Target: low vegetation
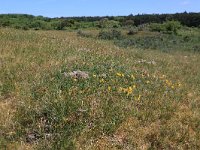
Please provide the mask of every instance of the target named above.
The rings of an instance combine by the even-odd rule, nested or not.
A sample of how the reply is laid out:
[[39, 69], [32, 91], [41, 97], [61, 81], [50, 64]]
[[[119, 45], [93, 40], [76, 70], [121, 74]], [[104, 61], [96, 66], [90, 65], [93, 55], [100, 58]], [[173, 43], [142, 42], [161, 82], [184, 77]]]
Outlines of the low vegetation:
[[78, 37], [79, 36], [97, 39], [110, 40], [117, 46], [126, 48], [130, 47], [134, 48], [138, 48], [142, 50], [160, 50], [164, 52], [179, 51], [183, 51], [200, 52], [200, 48], [199, 44], [200, 40], [200, 30], [197, 28], [191, 28], [183, 26], [181, 26], [179, 22], [175, 21], [168, 21], [161, 24], [155, 23], [149, 24], [145, 24], [137, 27], [114, 29], [115, 28], [109, 29], [105, 29], [100, 31], [98, 30], [95, 32], [81, 30], [77, 32]]
[[174, 35], [157, 34], [155, 35], [149, 36], [149, 33], [144, 33], [147, 35], [139, 36], [141, 35], [136, 35], [133, 37], [124, 38], [123, 40], [118, 40], [114, 41], [116, 45], [120, 46], [121, 47], [133, 47], [143, 49], [143, 50], [148, 49], [160, 50], [165, 52], [178, 51], [176, 50], [183, 51], [200, 52], [199, 42], [200, 40], [199, 36], [190, 36], [178, 35], [180, 36]]
[[114, 30], [114, 29], [110, 31], [100, 31], [98, 37], [98, 38], [106, 40], [120, 40], [122, 38], [122, 34], [121, 31], [117, 30]]
[[[102, 38], [111, 40], [99, 40], [97, 32], [90, 30], [90, 34], [96, 35], [97, 38], [86, 38], [88, 31], [79, 31], [78, 35], [85, 35], [80, 37], [74, 32], [52, 31], [25, 31], [10, 29], [0, 29], [0, 41], [1, 45], [0, 54], [0, 114], [0, 144], [1, 148], [13, 149], [135, 149], [173, 149], [177, 148], [184, 149], [200, 149], [200, 103], [199, 90], [200, 86], [199, 53], [177, 50], [177, 47], [172, 45], [182, 45], [183, 50], [186, 42], [195, 40], [199, 35], [198, 29], [191, 30], [191, 32], [178, 32], [178, 35], [165, 34], [161, 36], [151, 36], [146, 39], [145, 35], [140, 35], [145, 31], [141, 31], [133, 35], [128, 35], [123, 30], [119, 32], [114, 30], [111, 31], [112, 38]], [[169, 53], [163, 53], [161, 46], [170, 42], [173, 35], [180, 40], [180, 43], [174, 43], [170, 45], [173, 50]], [[113, 39], [119, 45], [128, 39], [135, 39], [138, 43], [131, 47], [124, 46], [120, 47], [113, 45]], [[160, 44], [153, 46], [150, 45], [148, 52], [137, 48], [146, 49], [141, 43], [146, 46], [156, 40]], [[72, 71], [82, 71], [86, 74], [83, 78], [78, 75], [68, 76]], [[100, 35], [107, 36], [108, 32], [100, 32]], [[154, 34], [162, 34], [164, 33], [149, 32], [149, 35]], [[122, 36], [128, 38], [119, 40], [117, 39]]]
[[181, 26], [180, 22], [176, 21], [167, 21], [162, 24], [155, 23], [151, 23], [150, 28], [150, 30], [155, 31], [166, 33], [177, 34], [179, 28], [180, 30]]

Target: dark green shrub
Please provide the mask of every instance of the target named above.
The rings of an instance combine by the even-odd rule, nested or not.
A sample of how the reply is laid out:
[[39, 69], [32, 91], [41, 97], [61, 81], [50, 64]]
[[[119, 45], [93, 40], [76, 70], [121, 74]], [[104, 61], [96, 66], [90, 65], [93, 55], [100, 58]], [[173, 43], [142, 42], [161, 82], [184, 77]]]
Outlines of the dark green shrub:
[[138, 30], [134, 29], [130, 29], [127, 34], [130, 35], [134, 35], [138, 33]]
[[188, 42], [192, 39], [188, 36], [184, 36], [183, 39], [184, 42]]
[[199, 39], [198, 37], [188, 35], [183, 37], [182, 36], [178, 36], [174, 34], [158, 34], [160, 35], [148, 36], [136, 36], [120, 39], [122, 40], [115, 40], [115, 44], [121, 47], [125, 47], [125, 48], [129, 47], [133, 47], [143, 49], [149, 49], [160, 50], [166, 52], [167, 52], [175, 50], [187, 51], [200, 52]]
[[180, 22], [176, 21], [168, 21], [162, 24], [154, 23], [150, 24], [150, 30], [153, 31], [161, 32], [166, 33], [172, 33], [177, 34], [178, 29], [182, 28], [181, 27], [181, 26]]
[[29, 30], [29, 27], [25, 25], [21, 27], [23, 28], [21, 29], [25, 30]]
[[167, 32], [171, 32], [175, 34], [177, 34], [178, 29], [182, 28], [181, 27], [181, 26], [180, 22], [176, 21], [168, 21], [163, 24], [163, 25]]
[[126, 26], [134, 26], [134, 21], [132, 20], [125, 20], [127, 21], [123, 22], [123, 25]]
[[105, 19], [101, 19], [100, 22], [99, 20], [96, 26], [100, 28], [116, 28], [120, 27], [120, 25], [119, 21], [111, 20], [106, 19], [108, 18], [103, 18]]
[[194, 45], [192, 48], [193, 51], [196, 52], [200, 52], [200, 45]]
[[36, 20], [32, 22], [31, 23], [29, 26], [29, 28], [33, 28], [35, 30], [48, 30], [53, 29], [50, 23], [46, 22], [42, 20]]
[[155, 23], [151, 23], [150, 26], [150, 30], [153, 31], [160, 32], [165, 31], [165, 29], [163, 25], [161, 24]]
[[5, 27], [12, 25], [11, 24], [11, 22], [10, 21], [5, 19], [6, 20], [1, 20], [0, 25], [0, 26]]
[[21, 29], [21, 25], [16, 24], [15, 26], [14, 24], [14, 28], [17, 29]]
[[98, 36], [100, 39], [111, 40], [117, 39], [121, 39], [122, 37], [121, 31], [116, 30], [113, 30], [109, 31], [100, 31]]

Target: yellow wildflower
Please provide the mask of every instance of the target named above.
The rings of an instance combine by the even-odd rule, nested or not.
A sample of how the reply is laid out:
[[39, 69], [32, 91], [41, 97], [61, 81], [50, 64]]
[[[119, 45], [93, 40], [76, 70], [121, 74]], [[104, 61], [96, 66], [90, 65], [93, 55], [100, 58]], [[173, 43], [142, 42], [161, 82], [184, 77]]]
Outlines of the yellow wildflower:
[[132, 87], [128, 87], [127, 90], [127, 95], [128, 95], [132, 94], [133, 90], [133, 88]]
[[149, 82], [151, 81], [146, 81], [147, 84], [151, 83]]
[[171, 86], [172, 84], [172, 82], [166, 79], [165, 81], [168, 86]]
[[100, 83], [105, 83], [105, 80], [102, 78], [100, 81]]
[[139, 95], [136, 99], [138, 102], [141, 98], [141, 95]]
[[131, 77], [134, 81], [135, 78], [134, 75], [131, 75]]
[[116, 75], [120, 77], [124, 77], [124, 74], [122, 73], [116, 73]]
[[181, 87], [182, 85], [179, 81], [178, 83], [178, 87]]
[[160, 79], [162, 79], [166, 78], [166, 75], [162, 75], [161, 77], [160, 75]]
[[121, 73], [116, 73], [117, 76], [121, 76]]
[[123, 91], [123, 88], [121, 87], [119, 87], [118, 91], [121, 92]]
[[108, 86], [108, 91], [111, 91], [111, 86]]

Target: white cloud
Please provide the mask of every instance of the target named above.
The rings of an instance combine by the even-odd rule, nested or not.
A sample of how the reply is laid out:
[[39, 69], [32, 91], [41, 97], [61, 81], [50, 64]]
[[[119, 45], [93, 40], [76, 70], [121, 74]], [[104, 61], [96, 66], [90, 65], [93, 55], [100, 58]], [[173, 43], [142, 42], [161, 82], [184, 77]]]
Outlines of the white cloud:
[[189, 5], [190, 3], [190, 1], [189, 0], [185, 0], [181, 2], [181, 5]]

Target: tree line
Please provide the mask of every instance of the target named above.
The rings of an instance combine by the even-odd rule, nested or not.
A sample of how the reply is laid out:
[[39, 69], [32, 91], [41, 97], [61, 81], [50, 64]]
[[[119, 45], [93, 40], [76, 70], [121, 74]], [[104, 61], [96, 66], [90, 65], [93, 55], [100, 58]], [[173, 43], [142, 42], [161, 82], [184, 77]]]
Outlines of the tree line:
[[91, 28], [116, 28], [126, 26], [137, 26], [145, 24], [154, 23], [163, 23], [167, 21], [179, 21], [182, 25], [190, 27], [200, 27], [200, 13], [192, 13], [182, 12], [184, 13], [168, 14], [143, 14], [124, 16], [107, 16], [99, 17], [101, 16], [87, 17], [69, 17], [51, 18], [40, 16], [36, 16], [25, 14], [0, 14], [0, 27], [12, 27], [14, 28], [28, 30], [26, 29], [45, 30], [59, 30], [70, 29]]

